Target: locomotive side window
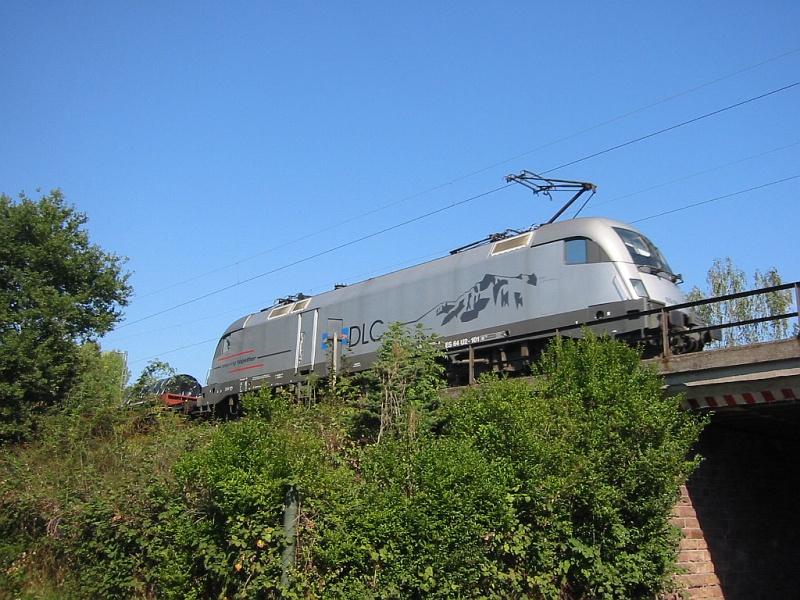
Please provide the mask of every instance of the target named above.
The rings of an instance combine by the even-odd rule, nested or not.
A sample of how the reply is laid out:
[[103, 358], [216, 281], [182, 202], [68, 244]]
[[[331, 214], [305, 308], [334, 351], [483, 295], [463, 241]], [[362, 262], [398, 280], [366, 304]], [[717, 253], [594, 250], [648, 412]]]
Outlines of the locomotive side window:
[[587, 238], [570, 238], [564, 240], [564, 256], [565, 264], [582, 264], [604, 262], [610, 261], [604, 250], [595, 242]]
[[583, 264], [588, 262], [588, 251], [587, 244], [588, 240], [584, 238], [585, 239], [571, 239], [565, 240], [565, 260], [566, 264]]
[[217, 356], [221, 356], [229, 352], [231, 345], [230, 334], [229, 334], [222, 338], [221, 338], [218, 344], [217, 350], [215, 354]]

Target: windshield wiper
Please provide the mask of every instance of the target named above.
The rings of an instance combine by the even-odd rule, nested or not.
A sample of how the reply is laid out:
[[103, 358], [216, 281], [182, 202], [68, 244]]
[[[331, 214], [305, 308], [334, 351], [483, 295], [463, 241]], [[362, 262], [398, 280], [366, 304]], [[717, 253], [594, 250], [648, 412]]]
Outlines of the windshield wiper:
[[668, 279], [674, 283], [683, 283], [682, 274], [673, 274], [667, 271], [661, 270], [656, 274], [660, 276], [664, 276]]
[[638, 265], [638, 271], [643, 272], [655, 275], [669, 280], [673, 283], [683, 283], [682, 275], [670, 273], [669, 271], [649, 265]]

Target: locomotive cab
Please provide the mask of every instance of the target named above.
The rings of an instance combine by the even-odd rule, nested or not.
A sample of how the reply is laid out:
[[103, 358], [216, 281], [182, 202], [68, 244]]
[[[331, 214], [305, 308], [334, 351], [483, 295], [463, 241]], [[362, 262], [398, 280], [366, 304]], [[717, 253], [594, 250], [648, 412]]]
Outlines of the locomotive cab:
[[[683, 281], [681, 275], [674, 272], [657, 246], [644, 235], [632, 228], [613, 225], [612, 229], [618, 237], [624, 248], [622, 263], [626, 263], [627, 277], [635, 297], [641, 298], [651, 308], [675, 305], [685, 302], [685, 297], [677, 285]], [[695, 333], [690, 330], [704, 325], [691, 309], [677, 309], [668, 312], [670, 330], [681, 332], [671, 340], [672, 352], [679, 353], [700, 350], [704, 344], [712, 340], [712, 335], [707, 332]], [[654, 348], [660, 345], [653, 339], [655, 332], [651, 326], [648, 335], [643, 335], [643, 340], [650, 349], [650, 353], [656, 353]], [[661, 327], [659, 315], [656, 326]]]

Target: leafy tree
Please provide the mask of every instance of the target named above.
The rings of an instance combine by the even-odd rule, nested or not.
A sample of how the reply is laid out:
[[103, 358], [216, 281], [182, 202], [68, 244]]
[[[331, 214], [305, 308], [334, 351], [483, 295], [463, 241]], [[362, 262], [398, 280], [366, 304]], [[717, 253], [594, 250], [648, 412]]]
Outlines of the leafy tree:
[[94, 342], [86, 342], [80, 346], [78, 352], [80, 363], [78, 370], [78, 374], [66, 396], [65, 404], [68, 408], [80, 411], [83, 407], [93, 404], [107, 404], [115, 406], [119, 406], [122, 402], [124, 387], [129, 375], [126, 364], [126, 358], [121, 352], [111, 351], [102, 352]]
[[[792, 295], [788, 290], [730, 300], [698, 307], [696, 312], [709, 324], [724, 324], [785, 314], [791, 309]], [[774, 267], [763, 273], [757, 269], [750, 284], [744, 272], [736, 266], [729, 257], [725, 259], [716, 259], [707, 273], [707, 293], [695, 286], [686, 297], [690, 301], [743, 292], [753, 289], [776, 286], [783, 283], [780, 275]], [[789, 322], [785, 319], [722, 329], [722, 341], [716, 345], [729, 346], [761, 342], [786, 338], [789, 331]]]
[[375, 379], [377, 394], [380, 398], [380, 423], [378, 441], [388, 434], [401, 433], [413, 439], [420, 424], [419, 419], [437, 404], [443, 381], [444, 369], [437, 360], [443, 355], [434, 337], [426, 334], [420, 323], [411, 331], [399, 323], [392, 323], [384, 335], [377, 359], [370, 374]]
[[131, 292], [121, 258], [91, 243], [85, 227], [86, 216], [65, 203], [62, 192], [55, 190], [35, 200], [21, 194], [18, 201], [0, 193], [0, 440], [19, 439], [28, 429], [35, 408], [50, 405], [63, 399], [77, 375], [81, 361], [79, 345], [109, 331], [118, 320]]
[[149, 389], [157, 382], [162, 379], [175, 375], [176, 371], [168, 362], [156, 359], [149, 361], [134, 384], [127, 390], [127, 397], [131, 399], [136, 399], [140, 398], [147, 393]]

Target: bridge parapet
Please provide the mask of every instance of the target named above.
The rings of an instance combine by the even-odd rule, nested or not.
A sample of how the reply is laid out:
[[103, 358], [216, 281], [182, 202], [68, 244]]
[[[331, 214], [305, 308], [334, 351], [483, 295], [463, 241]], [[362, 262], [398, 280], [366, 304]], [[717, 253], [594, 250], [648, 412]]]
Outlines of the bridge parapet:
[[688, 409], [719, 409], [786, 402], [797, 403], [800, 398], [800, 339], [790, 339], [681, 355], [670, 355], [643, 361], [654, 366], [665, 379], [667, 394], [685, 393], [684, 407]]

